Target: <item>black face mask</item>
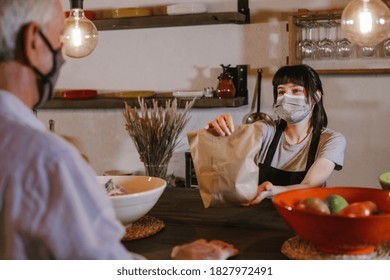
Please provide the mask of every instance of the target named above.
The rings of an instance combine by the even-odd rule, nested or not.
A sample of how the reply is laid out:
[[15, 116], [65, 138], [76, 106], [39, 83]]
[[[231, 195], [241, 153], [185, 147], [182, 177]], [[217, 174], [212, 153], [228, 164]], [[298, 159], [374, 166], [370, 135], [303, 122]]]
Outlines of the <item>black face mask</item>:
[[57, 81], [59, 74], [61, 68], [65, 61], [62, 55], [61, 51], [61, 47], [55, 50], [41, 30], [38, 30], [39, 34], [49, 49], [52, 54], [52, 67], [50, 71], [46, 74], [44, 74], [35, 67], [31, 65], [31, 67], [38, 76], [37, 84], [40, 97], [38, 102], [34, 105], [34, 109], [44, 104], [48, 101], [52, 99], [54, 95], [54, 87]]

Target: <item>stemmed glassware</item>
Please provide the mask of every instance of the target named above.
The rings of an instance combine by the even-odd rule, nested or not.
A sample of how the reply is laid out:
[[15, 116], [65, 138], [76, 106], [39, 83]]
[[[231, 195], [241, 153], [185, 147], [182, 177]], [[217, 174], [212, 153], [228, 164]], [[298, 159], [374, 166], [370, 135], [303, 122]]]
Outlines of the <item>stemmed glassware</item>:
[[342, 31], [341, 26], [339, 22], [336, 22], [337, 26], [337, 34], [338, 40], [336, 46], [336, 57], [339, 59], [347, 59], [351, 58], [354, 50], [354, 47], [351, 41], [347, 39], [344, 35]]
[[316, 30], [317, 26], [316, 22], [312, 21], [304, 21], [300, 23], [300, 27], [302, 28], [303, 34], [302, 39], [298, 44], [298, 52], [300, 56], [300, 58], [305, 59], [314, 59], [316, 55], [317, 49], [317, 43], [315, 42], [314, 35], [314, 31]]
[[384, 56], [386, 57], [390, 57], [390, 36], [389, 36], [384, 40], [383, 44], [384, 52]]
[[[299, 32], [296, 33], [296, 42], [295, 55], [298, 60], [318, 60], [316, 59], [325, 60], [338, 59], [342, 60], [351, 59], [383, 57], [390, 58], [390, 32], [386, 39], [376, 46], [362, 46], [356, 45], [349, 40], [343, 32], [341, 25], [340, 19], [334, 15], [330, 14], [329, 15], [321, 16], [306, 17], [299, 20], [296, 24]], [[324, 62], [326, 66], [328, 62]]]
[[364, 47], [360, 47], [359, 52], [360, 50], [359, 55], [364, 58], [375, 58], [377, 55], [377, 47], [375, 46], [362, 46]]
[[323, 31], [323, 36], [322, 34], [321, 39], [318, 44], [318, 57], [321, 59], [330, 59], [334, 57], [335, 52], [336, 48], [336, 44], [334, 40], [331, 37], [330, 30], [335, 28], [333, 27], [336, 27], [336, 22], [332, 20], [330, 20], [326, 22], [323, 22], [319, 25], [321, 26]]
[[305, 25], [303, 22], [299, 22], [295, 25], [297, 25], [299, 32], [297, 32], [296, 45], [296, 57], [297, 59], [301, 59], [302, 57], [302, 45], [304, 40], [306, 40], [306, 35], [307, 37]]

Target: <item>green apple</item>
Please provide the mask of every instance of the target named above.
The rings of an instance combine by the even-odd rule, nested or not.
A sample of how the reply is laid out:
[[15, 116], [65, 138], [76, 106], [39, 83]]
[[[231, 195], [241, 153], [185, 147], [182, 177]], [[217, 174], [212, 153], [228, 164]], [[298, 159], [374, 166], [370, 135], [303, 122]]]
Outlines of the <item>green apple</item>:
[[324, 200], [324, 202], [328, 205], [331, 214], [337, 214], [343, 209], [348, 206], [348, 202], [341, 196], [336, 194], [330, 194], [332, 195], [328, 195]]

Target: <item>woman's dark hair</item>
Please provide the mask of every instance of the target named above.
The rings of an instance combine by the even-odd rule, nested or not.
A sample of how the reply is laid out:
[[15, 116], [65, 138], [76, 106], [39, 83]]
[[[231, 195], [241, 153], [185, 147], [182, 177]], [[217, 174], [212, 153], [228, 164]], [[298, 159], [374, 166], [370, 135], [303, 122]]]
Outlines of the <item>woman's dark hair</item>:
[[[274, 102], [275, 104], [278, 96], [278, 86], [282, 84], [292, 83], [298, 85], [303, 86], [307, 93], [307, 98], [311, 98], [315, 103], [311, 120], [311, 124], [313, 128], [313, 133], [319, 133], [323, 128], [327, 126], [327, 115], [323, 105], [323, 92], [322, 83], [317, 72], [309, 66], [304, 64], [299, 65], [283, 66], [275, 73], [272, 83], [273, 84]], [[319, 91], [322, 96], [319, 101], [315, 92]]]

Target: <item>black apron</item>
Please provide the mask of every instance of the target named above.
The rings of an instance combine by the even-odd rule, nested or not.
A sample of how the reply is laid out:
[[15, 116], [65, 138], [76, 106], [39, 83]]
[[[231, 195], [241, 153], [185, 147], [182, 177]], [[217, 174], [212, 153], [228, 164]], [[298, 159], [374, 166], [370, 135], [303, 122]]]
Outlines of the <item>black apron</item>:
[[270, 181], [274, 185], [280, 186], [284, 186], [296, 184], [300, 184], [306, 175], [309, 169], [314, 162], [319, 142], [320, 133], [315, 133], [312, 138], [310, 145], [308, 158], [305, 171], [291, 172], [277, 169], [271, 166], [271, 163], [273, 158], [281, 136], [286, 124], [280, 124], [277, 128], [276, 132], [269, 148], [267, 152], [266, 157], [263, 164], [260, 164], [259, 177], [259, 185], [266, 181]]

